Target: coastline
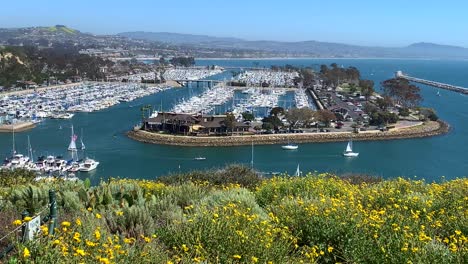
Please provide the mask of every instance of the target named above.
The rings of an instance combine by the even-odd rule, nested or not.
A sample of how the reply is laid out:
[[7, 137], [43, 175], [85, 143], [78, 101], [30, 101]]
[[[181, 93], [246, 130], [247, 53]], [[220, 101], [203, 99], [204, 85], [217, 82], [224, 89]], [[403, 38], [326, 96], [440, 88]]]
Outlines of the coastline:
[[35, 128], [35, 124], [31, 122], [23, 122], [19, 123], [10, 125], [0, 125], [0, 133], [12, 133], [13, 131], [16, 132], [22, 132]]
[[130, 131], [126, 133], [128, 137], [134, 140], [146, 143], [154, 144], [195, 147], [206, 147], [237, 146], [254, 144], [259, 145], [286, 144], [288, 140], [297, 143], [315, 143], [338, 142], [348, 141], [351, 136], [354, 141], [367, 141], [388, 140], [429, 137], [434, 136], [441, 135], [449, 132], [450, 127], [445, 121], [429, 121], [420, 125], [392, 130], [384, 132], [376, 131], [366, 131], [358, 133], [344, 132], [314, 133], [288, 134], [249, 135], [241, 136], [195, 137], [197, 136], [185, 136], [162, 134], [155, 133], [139, 130]]

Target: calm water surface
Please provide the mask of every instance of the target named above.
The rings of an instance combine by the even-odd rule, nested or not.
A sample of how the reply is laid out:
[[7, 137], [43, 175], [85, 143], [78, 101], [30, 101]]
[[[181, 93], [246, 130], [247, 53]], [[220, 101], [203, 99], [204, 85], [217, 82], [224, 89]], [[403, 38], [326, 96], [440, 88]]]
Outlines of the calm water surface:
[[[232, 163], [242, 163], [249, 164], [251, 159], [251, 146], [236, 147], [200, 148], [143, 144], [129, 139], [123, 134], [137, 123], [141, 117], [140, 106], [150, 104], [167, 111], [182, 98], [201, 93], [204, 88], [188, 87], [166, 91], [127, 103], [123, 103], [103, 111], [92, 113], [79, 113], [71, 120], [47, 120], [31, 131], [16, 134], [16, 147], [19, 152], [27, 153], [27, 135], [30, 136], [35, 155], [68, 155], [66, 149], [69, 142], [70, 132], [69, 128], [72, 122], [78, 134], [83, 127], [83, 140], [88, 148], [84, 154], [102, 162], [97, 170], [91, 173], [79, 175], [83, 178], [89, 175], [93, 183], [109, 177], [145, 178], [150, 179], [167, 173], [197, 169], [219, 167]], [[372, 174], [388, 178], [400, 176], [424, 178], [429, 181], [440, 180], [443, 175], [447, 179], [466, 176], [468, 171], [467, 153], [468, 133], [468, 97], [447, 91], [441, 91], [442, 96], [438, 97], [434, 88], [420, 85], [424, 99], [423, 105], [435, 108], [441, 118], [449, 122], [453, 128], [449, 134], [430, 138], [367, 142], [355, 142], [354, 147], [360, 154], [358, 158], [346, 159], [341, 156], [346, 143], [329, 143], [301, 144], [297, 151], [283, 151], [279, 145], [254, 146], [254, 167], [260, 171], [293, 173], [299, 163], [302, 171], [334, 172], [339, 173], [351, 172]], [[345, 67], [354, 66], [360, 70], [363, 77], [374, 80], [377, 84], [384, 80], [392, 77], [395, 71], [400, 70], [413, 76], [468, 87], [468, 61], [377, 59], [295, 59], [293, 60], [199, 60], [198, 65], [215, 65], [241, 67], [264, 66], [289, 64], [301, 66], [309, 66], [318, 69], [320, 64], [329, 64], [334, 62]], [[12, 147], [12, 134], [0, 134], [0, 154], [7, 156]], [[229, 78], [233, 75], [229, 71], [216, 78]], [[206, 161], [196, 161], [192, 159], [197, 156], [207, 157]]]

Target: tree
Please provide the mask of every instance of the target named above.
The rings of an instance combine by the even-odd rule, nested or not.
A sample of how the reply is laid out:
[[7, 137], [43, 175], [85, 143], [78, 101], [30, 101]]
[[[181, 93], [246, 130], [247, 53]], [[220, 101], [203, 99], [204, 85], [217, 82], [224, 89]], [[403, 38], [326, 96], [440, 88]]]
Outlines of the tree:
[[380, 112], [376, 112], [371, 114], [370, 117], [370, 124], [379, 126], [388, 124], [389, 123], [396, 123], [398, 120], [398, 116], [397, 114], [384, 111]]
[[313, 85], [314, 81], [315, 75], [312, 69], [306, 68], [307, 69], [302, 69], [300, 72], [301, 79], [303, 83], [304, 87], [310, 87]]
[[358, 90], [357, 89], [356, 85], [352, 84], [351, 85], [350, 83], [349, 88], [350, 93], [354, 93]]
[[285, 112], [284, 108], [282, 107], [275, 107], [273, 108], [272, 108], [270, 112], [270, 116], [276, 116], [276, 117], [281, 114], [284, 114]]
[[263, 122], [262, 127], [264, 129], [268, 131], [270, 131], [274, 129], [274, 127], [271, 123], [267, 122]]
[[278, 130], [280, 126], [281, 128], [283, 125], [283, 124], [280, 119], [276, 116], [270, 115], [272, 116], [270, 116], [263, 118], [262, 122], [264, 123], [268, 123], [272, 125], [273, 127], [273, 129]]
[[359, 86], [361, 89], [361, 93], [364, 97], [365, 95], [366, 100], [369, 100], [369, 98], [374, 92], [374, 81], [370, 80], [360, 80], [359, 82]]
[[388, 96], [384, 96], [383, 98], [377, 98], [376, 103], [379, 108], [383, 111], [384, 111], [389, 107], [393, 105], [392, 99]]
[[289, 123], [291, 128], [297, 127], [299, 125], [306, 126], [311, 123], [314, 117], [315, 112], [311, 109], [306, 107], [302, 108], [292, 108], [288, 110], [285, 114], [285, 116]]
[[195, 61], [194, 57], [175, 57], [171, 59], [170, 62], [172, 65], [177, 66], [189, 67], [195, 65]]
[[243, 114], [242, 112], [242, 117], [244, 121], [253, 121], [255, 119], [254, 115], [250, 112], [244, 112]]
[[410, 112], [408, 108], [403, 108], [399, 109], [399, 115], [402, 116], [406, 117], [410, 115]]
[[415, 85], [410, 84], [408, 80], [400, 78], [394, 78], [384, 81], [382, 84], [385, 94], [395, 100], [396, 103], [406, 108], [410, 108], [418, 106], [423, 97], [419, 94], [420, 88]]
[[336, 120], [336, 115], [332, 112], [329, 110], [319, 110], [318, 112], [317, 110], [315, 117], [318, 121], [323, 122], [328, 128], [330, 125], [331, 121]]
[[236, 119], [233, 113], [227, 113], [225, 118], [223, 122], [227, 129], [231, 131], [231, 135], [235, 126], [236, 120]]
[[422, 117], [421, 119], [424, 120], [438, 121], [438, 117], [434, 109], [430, 108], [420, 108], [419, 112]]
[[374, 113], [379, 111], [379, 108], [373, 104], [371, 103], [367, 103], [364, 105], [364, 109], [363, 109], [365, 113], [370, 114]]

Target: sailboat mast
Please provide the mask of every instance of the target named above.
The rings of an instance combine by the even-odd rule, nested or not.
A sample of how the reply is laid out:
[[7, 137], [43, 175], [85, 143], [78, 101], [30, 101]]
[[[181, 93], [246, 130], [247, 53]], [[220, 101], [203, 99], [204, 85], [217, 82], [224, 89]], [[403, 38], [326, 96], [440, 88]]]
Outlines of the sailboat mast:
[[251, 151], [251, 168], [255, 167], [254, 166], [254, 147], [253, 142], [252, 140]]
[[16, 153], [15, 146], [15, 138], [14, 125], [12, 125], [12, 134], [13, 132], [12, 138], [13, 136], [12, 147], [13, 155], [17, 154]]
[[30, 158], [31, 161], [35, 160], [33, 159], [33, 155], [32, 148], [30, 142], [30, 138], [28, 134], [28, 154]]

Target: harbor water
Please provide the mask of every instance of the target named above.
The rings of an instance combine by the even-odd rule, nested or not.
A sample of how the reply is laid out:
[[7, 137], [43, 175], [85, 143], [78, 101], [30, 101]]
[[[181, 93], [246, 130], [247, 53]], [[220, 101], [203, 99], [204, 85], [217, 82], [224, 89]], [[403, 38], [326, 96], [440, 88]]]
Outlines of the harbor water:
[[[147, 144], [131, 140], [125, 136], [125, 132], [141, 121], [141, 106], [152, 105], [158, 109], [169, 110], [182, 99], [202, 93], [205, 88], [193, 86], [191, 87], [175, 88], [129, 102], [119, 104], [107, 109], [91, 113], [77, 113], [71, 120], [46, 120], [30, 131], [15, 134], [16, 150], [20, 153], [27, 154], [27, 136], [29, 135], [35, 157], [42, 155], [68, 155], [67, 149], [70, 138], [70, 128], [72, 124], [86, 145], [86, 152], [80, 154], [100, 161], [99, 167], [94, 172], [78, 174], [80, 178], [90, 177], [93, 183], [112, 177], [121, 177], [150, 179], [173, 172], [183, 172], [197, 169], [216, 168], [235, 163], [250, 165], [251, 157], [251, 146], [229, 147], [184, 147]], [[442, 90], [439, 97], [435, 88], [419, 84], [424, 100], [421, 104], [435, 109], [440, 118], [448, 122], [452, 128], [448, 134], [429, 138], [365, 142], [354, 142], [354, 150], [360, 153], [359, 158], [344, 158], [341, 154], [345, 147], [345, 143], [332, 143], [300, 144], [297, 151], [285, 151], [278, 145], [254, 146], [254, 168], [263, 172], [283, 172], [294, 173], [298, 164], [303, 172], [313, 171], [339, 173], [362, 173], [390, 178], [399, 176], [423, 178], [430, 182], [467, 176], [468, 166], [465, 145], [468, 141], [468, 96]], [[289, 64], [299, 66], [309, 66], [318, 70], [321, 64], [330, 64], [334, 62], [341, 66], [355, 66], [360, 70], [363, 78], [374, 80], [378, 88], [381, 81], [392, 77], [398, 69], [412, 76], [461, 86], [468, 87], [468, 61], [424, 60], [382, 59], [284, 59], [282, 60], [198, 60], [197, 65], [214, 65], [236, 67], [264, 67]], [[4, 132], [0, 137], [0, 154], [5, 157], [10, 155], [12, 148], [12, 135]], [[229, 70], [216, 78], [230, 78], [231, 74]], [[199, 156], [207, 157], [202, 161], [193, 160]], [[288, 94], [288, 98], [294, 97]]]

